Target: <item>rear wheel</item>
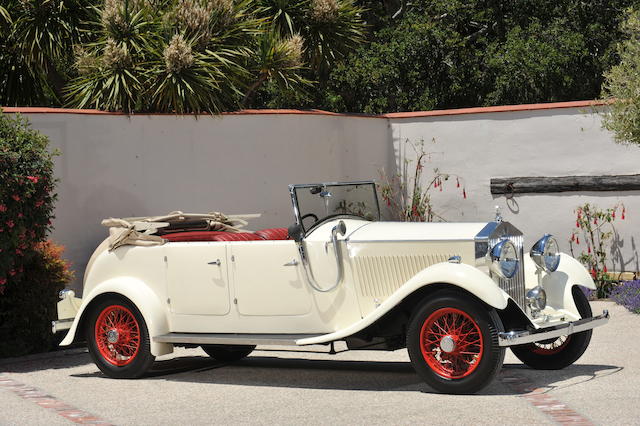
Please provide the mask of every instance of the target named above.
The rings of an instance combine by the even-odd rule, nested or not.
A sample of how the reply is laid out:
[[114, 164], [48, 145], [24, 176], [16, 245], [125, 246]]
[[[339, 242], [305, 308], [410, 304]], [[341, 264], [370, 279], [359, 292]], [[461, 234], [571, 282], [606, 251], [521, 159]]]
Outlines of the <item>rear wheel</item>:
[[219, 361], [226, 362], [230, 362], [237, 361], [246, 357], [255, 349], [255, 346], [241, 345], [242, 346], [219, 345], [202, 345], [201, 348], [211, 357]]
[[499, 347], [497, 333], [502, 330], [502, 325], [495, 311], [489, 311], [482, 304], [459, 293], [446, 291], [438, 293], [426, 300], [417, 308], [410, 322], [407, 334], [407, 348], [413, 367], [421, 378], [429, 385], [440, 392], [456, 394], [466, 394], [476, 392], [489, 384], [501, 367], [504, 357], [505, 350]]
[[[590, 342], [592, 334], [592, 330], [588, 330], [583, 332], [570, 335], [528, 344], [510, 347], [515, 356], [531, 368], [545, 370], [555, 370], [564, 368], [572, 364], [580, 358], [586, 350]], [[582, 318], [588, 318], [592, 316], [592, 312], [587, 298], [578, 286], [573, 286], [572, 293], [578, 311]]]
[[155, 358], [150, 351], [150, 340], [146, 324], [142, 316], [134, 305], [126, 300], [115, 298], [110, 298], [104, 300], [95, 306], [89, 314], [86, 335], [89, 352], [94, 362], [103, 373], [112, 378], [139, 378], [149, 369]]

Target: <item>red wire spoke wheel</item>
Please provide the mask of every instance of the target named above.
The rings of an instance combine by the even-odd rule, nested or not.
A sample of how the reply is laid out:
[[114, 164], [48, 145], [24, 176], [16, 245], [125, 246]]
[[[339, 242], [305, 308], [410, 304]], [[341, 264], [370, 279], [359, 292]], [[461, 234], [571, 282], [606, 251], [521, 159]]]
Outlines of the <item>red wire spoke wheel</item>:
[[503, 330], [503, 325], [496, 311], [486, 306], [464, 292], [451, 289], [443, 289], [430, 294], [415, 306], [407, 328], [406, 343], [407, 349], [413, 368], [423, 381], [437, 391], [454, 394], [468, 394], [476, 392], [489, 384], [502, 366], [505, 350], [498, 345], [498, 332]]
[[123, 366], [132, 362], [138, 353], [140, 346], [140, 327], [135, 317], [131, 311], [124, 306], [116, 305], [112, 305], [104, 309], [99, 315], [95, 325], [95, 337], [97, 348], [106, 361], [116, 366]]
[[87, 323], [85, 330], [88, 349], [91, 356], [97, 367], [109, 377], [130, 379], [142, 377], [153, 364], [155, 357], [151, 352], [151, 344], [146, 323], [138, 308], [131, 302], [121, 297], [106, 297], [89, 308]]
[[455, 308], [442, 308], [432, 313], [423, 324], [421, 331], [421, 349], [424, 359], [434, 372], [447, 379], [458, 379], [468, 376], [478, 367], [483, 355], [483, 340], [481, 331], [477, 323], [467, 313]]

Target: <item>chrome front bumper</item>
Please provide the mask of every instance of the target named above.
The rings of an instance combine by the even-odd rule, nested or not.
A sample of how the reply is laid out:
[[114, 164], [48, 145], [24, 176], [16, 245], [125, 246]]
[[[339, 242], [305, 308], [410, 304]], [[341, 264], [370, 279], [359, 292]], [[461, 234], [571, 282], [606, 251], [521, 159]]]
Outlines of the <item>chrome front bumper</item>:
[[502, 347], [520, 345], [559, 337], [589, 330], [607, 323], [609, 319], [609, 312], [605, 309], [601, 315], [570, 322], [552, 327], [535, 330], [517, 330], [506, 332], [502, 332], [498, 333], [499, 345]]
[[71, 324], [72, 326], [74, 320], [75, 319], [71, 318], [69, 319], [65, 319], [56, 321], [52, 321], [52, 333], [55, 334], [58, 332], [71, 329]]

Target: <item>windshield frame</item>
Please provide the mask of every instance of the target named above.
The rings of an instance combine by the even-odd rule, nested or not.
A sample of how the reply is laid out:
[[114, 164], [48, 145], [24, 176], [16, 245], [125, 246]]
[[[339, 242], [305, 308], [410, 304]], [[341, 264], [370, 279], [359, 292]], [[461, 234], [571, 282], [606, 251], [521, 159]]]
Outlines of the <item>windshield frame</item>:
[[356, 217], [365, 220], [369, 220], [357, 215], [341, 214], [331, 215], [323, 218], [306, 229], [301, 220], [300, 210], [296, 193], [296, 189], [319, 187], [342, 186], [365, 185], [371, 185], [373, 188], [373, 192], [377, 213], [377, 217], [372, 221], [379, 221], [381, 217], [381, 214], [379, 202], [377, 194], [377, 186], [374, 180], [369, 180], [365, 181], [333, 182], [302, 184], [289, 184], [289, 190], [292, 202], [296, 224], [302, 228], [303, 236], [310, 234], [315, 228], [329, 220], [339, 217]]

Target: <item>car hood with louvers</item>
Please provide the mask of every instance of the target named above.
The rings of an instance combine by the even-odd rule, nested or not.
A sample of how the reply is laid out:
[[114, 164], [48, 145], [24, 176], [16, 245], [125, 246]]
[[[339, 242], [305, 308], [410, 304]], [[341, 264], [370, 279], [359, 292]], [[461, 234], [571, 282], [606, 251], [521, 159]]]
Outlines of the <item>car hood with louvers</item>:
[[524, 274], [522, 266], [522, 233], [507, 222], [458, 223], [380, 222], [370, 222], [349, 233], [346, 240], [355, 280], [358, 284], [361, 295], [383, 300], [390, 295], [418, 272], [436, 263], [445, 262], [454, 256], [460, 256], [462, 262], [474, 266], [491, 275], [487, 254], [490, 248], [503, 238], [509, 238], [516, 247], [520, 261], [519, 270], [512, 279], [506, 280], [492, 275], [493, 280], [520, 305], [524, 307]]

